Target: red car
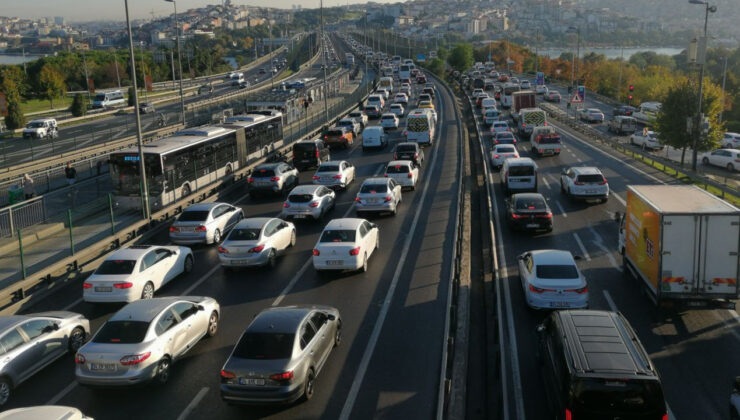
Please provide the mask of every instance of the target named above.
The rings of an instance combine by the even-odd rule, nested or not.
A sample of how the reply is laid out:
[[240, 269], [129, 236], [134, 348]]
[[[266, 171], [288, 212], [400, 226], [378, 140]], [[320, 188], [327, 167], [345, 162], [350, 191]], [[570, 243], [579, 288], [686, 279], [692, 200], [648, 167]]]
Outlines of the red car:
[[418, 84], [423, 84], [427, 83], [427, 79], [425, 75], [421, 75], [417, 76], [416, 80]]

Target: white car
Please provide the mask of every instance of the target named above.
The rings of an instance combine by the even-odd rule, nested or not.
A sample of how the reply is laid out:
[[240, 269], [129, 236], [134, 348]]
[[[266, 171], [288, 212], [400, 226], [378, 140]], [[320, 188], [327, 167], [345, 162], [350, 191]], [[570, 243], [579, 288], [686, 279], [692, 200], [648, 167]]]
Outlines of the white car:
[[173, 296], [134, 302], [125, 306], [113, 315], [96, 333], [90, 341], [77, 351], [75, 358], [76, 367], [75, 375], [78, 382], [85, 385], [105, 387], [114, 386], [128, 386], [153, 382], [161, 385], [168, 381], [172, 366], [204, 337], [213, 337], [217, 333], [220, 316], [220, 306], [216, 300], [210, 297], [184, 296]]
[[348, 117], [339, 120], [335, 125], [337, 127], [345, 127], [350, 130], [355, 138], [360, 134], [362, 129], [360, 123], [353, 118]]
[[4, 411], [0, 415], [0, 420], [32, 420], [36, 419], [53, 420], [93, 420], [93, 418], [86, 416], [78, 409], [73, 407], [53, 405], [46, 405], [44, 406], [38, 406], [18, 408]]
[[643, 132], [637, 132], [633, 133], [630, 137], [630, 144], [635, 145], [641, 147], [644, 151], [645, 149], [660, 150], [664, 148], [664, 147], [659, 140], [656, 133], [653, 131], [647, 131], [647, 135]]
[[419, 167], [412, 160], [394, 160], [387, 164], [385, 172], [385, 177], [391, 178], [398, 182], [403, 187], [407, 187], [414, 191], [419, 178]]
[[734, 149], [718, 149], [713, 151], [705, 153], [702, 158], [702, 163], [705, 165], [711, 165], [723, 167], [730, 171], [740, 170], [740, 150]]
[[394, 103], [397, 103], [405, 106], [406, 105], [408, 104], [408, 96], [404, 93], [399, 93], [395, 95], [394, 99]]
[[290, 247], [294, 246], [296, 241], [296, 229], [294, 224], [278, 218], [264, 218], [248, 218], [241, 221], [231, 232], [218, 249], [220, 263], [226, 269], [250, 266], [267, 266], [274, 269], [278, 257], [283, 254]]
[[537, 85], [536, 84], [535, 89], [536, 94], [543, 94], [541, 95], [547, 94], [549, 90], [546, 85]]
[[734, 149], [740, 148], [740, 133], [726, 132], [723, 137], [721, 141], [722, 148], [727, 149], [736, 148]]
[[569, 167], [562, 170], [560, 181], [561, 192], [568, 195], [571, 199], [594, 200], [607, 201], [610, 193], [609, 185], [605, 177], [599, 169], [595, 167]]
[[355, 167], [349, 162], [342, 160], [335, 161], [330, 161], [320, 164], [315, 173], [312, 179], [313, 184], [318, 185], [323, 185], [332, 188], [342, 189], [346, 188], [349, 184], [355, 180]]
[[359, 110], [355, 111], [353, 111], [348, 114], [348, 117], [353, 119], [360, 124], [360, 125], [363, 130], [368, 123], [368, 117], [363, 111]]
[[169, 229], [169, 238], [174, 244], [219, 243], [224, 235], [243, 217], [243, 209], [224, 203], [216, 202], [214, 203], [202, 203], [194, 204], [186, 208], [171, 225]]
[[402, 187], [394, 179], [377, 177], [378, 178], [369, 178], [364, 181], [355, 199], [355, 208], [358, 216], [369, 212], [378, 213], [389, 212], [394, 215], [397, 213], [397, 209], [402, 200]]
[[389, 111], [395, 115], [400, 119], [404, 116], [405, 110], [403, 105], [399, 103], [395, 103], [390, 105]]
[[502, 132], [511, 131], [507, 121], [494, 121], [491, 125], [490, 130], [492, 134], [494, 134], [498, 132]]
[[190, 248], [181, 246], [133, 245], [117, 251], [107, 257], [95, 271], [83, 283], [83, 301], [100, 303], [115, 302], [130, 302], [142, 299], [149, 299], [153, 298], [155, 291], [179, 275], [191, 272], [194, 264], [194, 257]]
[[519, 275], [527, 304], [532, 308], [539, 309], [588, 308], [589, 295], [587, 282], [576, 265], [575, 259], [569, 251], [551, 250], [534, 250], [523, 253], [518, 258]]
[[505, 160], [509, 158], [519, 158], [520, 156], [516, 148], [513, 144], [496, 144], [491, 152], [491, 158], [492, 166], [496, 169], [500, 168]]
[[411, 88], [409, 84], [405, 83], [401, 85], [400, 92], [405, 94], [408, 96], [412, 95], [411, 94]]
[[596, 108], [590, 108], [580, 111], [580, 120], [590, 123], [599, 123], [604, 122], [605, 118], [604, 114], [600, 110]]
[[522, 80], [520, 83], [520, 89], [530, 89], [531, 87], [531, 82], [528, 80]]
[[388, 130], [394, 129], [398, 129], [399, 125], [399, 120], [397, 116], [393, 113], [384, 113], [381, 117], [380, 125], [385, 129]]
[[379, 230], [377, 225], [364, 219], [354, 218], [344, 218], [342, 219], [334, 219], [327, 224], [313, 250], [312, 263], [317, 272], [322, 272], [332, 270], [359, 270], [364, 272], [368, 269], [367, 261], [379, 246]]
[[383, 99], [387, 101], [389, 98], [390, 94], [390, 90], [389, 90], [385, 88], [378, 88], [380, 89], [376, 90], [376, 93], [382, 95]]

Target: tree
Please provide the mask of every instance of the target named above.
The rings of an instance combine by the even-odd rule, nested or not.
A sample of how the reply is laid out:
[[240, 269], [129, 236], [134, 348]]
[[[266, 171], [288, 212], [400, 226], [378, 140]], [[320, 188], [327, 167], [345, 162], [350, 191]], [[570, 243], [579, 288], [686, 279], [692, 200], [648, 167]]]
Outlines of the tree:
[[130, 86], [128, 90], [128, 106], [133, 106], [135, 105], [134, 100], [134, 90], [133, 86]]
[[63, 76], [51, 65], [47, 64], [43, 66], [39, 75], [39, 87], [41, 92], [44, 97], [50, 100], [50, 108], [54, 108], [53, 101], [56, 97], [61, 97], [63, 98], [66, 93], [66, 85]]
[[70, 111], [73, 116], [77, 117], [84, 116], [87, 111], [87, 106], [81, 93], [77, 93], [74, 97], [72, 104], [70, 107]]
[[427, 63], [427, 66], [430, 71], [439, 77], [443, 79], [445, 78], [445, 65], [443, 61], [439, 58], [434, 58]]
[[467, 44], [459, 43], [452, 49], [449, 55], [448, 60], [448, 64], [456, 70], [462, 72], [470, 68], [473, 64], [473, 50], [471, 45]]
[[449, 50], [444, 47], [439, 47], [437, 51], [437, 55], [440, 60], [445, 61], [446, 61], [449, 55]]
[[25, 126], [25, 117], [20, 106], [20, 94], [14, 80], [10, 78], [5, 78], [2, 86], [5, 91], [6, 95], [7, 106], [8, 114], [5, 118], [5, 123], [8, 129], [14, 130]]

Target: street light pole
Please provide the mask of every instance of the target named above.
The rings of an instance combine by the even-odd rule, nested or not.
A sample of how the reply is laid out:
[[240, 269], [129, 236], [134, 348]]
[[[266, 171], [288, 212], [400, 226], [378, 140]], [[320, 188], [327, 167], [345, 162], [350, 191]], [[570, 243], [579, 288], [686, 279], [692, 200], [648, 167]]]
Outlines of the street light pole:
[[721, 103], [721, 108], [718, 120], [719, 123], [722, 123], [723, 119], [723, 115], [725, 104], [725, 93], [726, 79], [728, 59], [728, 58], [727, 54], [724, 58], [725, 60], [723, 68], [722, 90]]
[[[698, 91], [698, 105], [695, 128], [694, 126], [695, 134], [693, 139], [692, 152], [692, 170], [696, 172], [697, 168], [698, 151], [697, 153], [698, 142], [702, 132], [701, 125], [702, 121], [703, 91], [703, 84], [705, 64], [704, 65], [705, 59], [703, 59], [700, 64], [700, 69]], [[701, 4], [705, 6], [705, 17], [703, 31], [703, 41], [700, 46], [704, 55], [706, 50], [707, 36], [708, 16], [710, 12], [716, 12], [717, 8], [716, 6], [710, 6], [708, 2], [699, 0], [689, 0], [689, 3], [694, 4]]]
[[132, 81], [134, 100], [134, 110], [136, 125], [139, 167], [143, 216], [146, 220], [151, 218], [149, 204], [148, 189], [144, 156], [143, 151], [143, 144], [137, 87], [136, 73], [134, 51], [131, 26], [129, 17], [128, 0], [124, 0], [127, 27], [129, 42], [130, 63], [132, 75]]
[[320, 0], [320, 35], [321, 39], [320, 46], [320, 53], [322, 58], [323, 74], [324, 96], [325, 125], [327, 129], [329, 122], [328, 103], [328, 96], [327, 73], [326, 52], [325, 48], [324, 29], [323, 6], [323, 0]]
[[176, 30], [176, 38], [178, 58], [179, 79], [179, 90], [181, 110], [181, 117], [183, 125], [186, 123], [185, 118], [185, 112], [182, 81], [183, 78], [181, 62], [180, 35], [180, 31], [179, 27], [177, 11], [176, 6], [176, 0], [164, 0], [173, 3], [174, 9], [174, 14]]

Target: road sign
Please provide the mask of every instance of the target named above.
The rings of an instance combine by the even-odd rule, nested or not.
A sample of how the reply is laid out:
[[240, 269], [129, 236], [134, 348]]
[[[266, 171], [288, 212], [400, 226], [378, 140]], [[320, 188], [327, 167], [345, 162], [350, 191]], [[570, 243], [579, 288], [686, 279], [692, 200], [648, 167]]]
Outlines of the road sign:
[[583, 103], [583, 101], [579, 94], [577, 93], [573, 95], [573, 96], [569, 102], [572, 103]]
[[578, 85], [577, 92], [580, 97], [582, 103], [583, 102], [585, 101], [585, 86], [581, 86], [583, 85], [579, 86]]
[[536, 85], [541, 86], [542, 86], [545, 84], [544, 79], [544, 72], [538, 72], [537, 75], [536, 81]]

